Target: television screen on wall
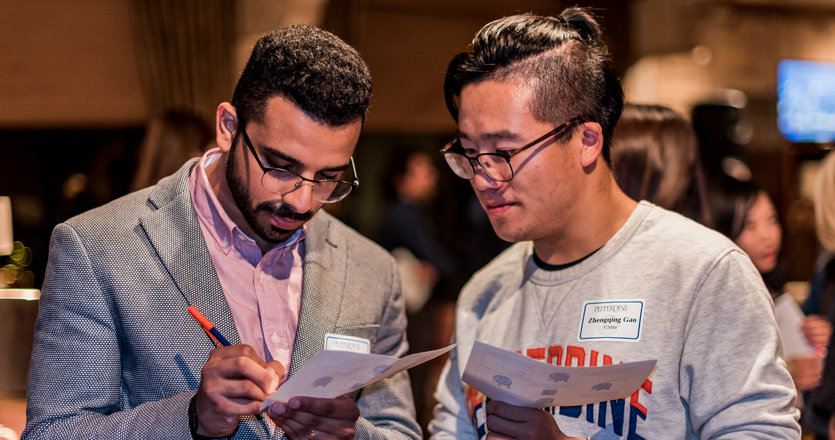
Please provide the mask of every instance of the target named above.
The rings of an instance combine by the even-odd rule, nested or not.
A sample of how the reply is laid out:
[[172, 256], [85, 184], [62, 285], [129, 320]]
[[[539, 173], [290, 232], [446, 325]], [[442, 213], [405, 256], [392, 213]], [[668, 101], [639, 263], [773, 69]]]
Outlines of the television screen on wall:
[[801, 60], [783, 60], [778, 64], [777, 85], [777, 113], [779, 131], [791, 142], [803, 142], [822, 143], [835, 141], [835, 63]]

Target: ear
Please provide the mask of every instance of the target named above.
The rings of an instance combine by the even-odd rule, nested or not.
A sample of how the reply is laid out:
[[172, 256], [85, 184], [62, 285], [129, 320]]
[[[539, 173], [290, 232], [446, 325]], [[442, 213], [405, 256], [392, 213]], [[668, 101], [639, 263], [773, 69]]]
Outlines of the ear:
[[598, 122], [587, 122], [581, 125], [580, 139], [582, 146], [580, 158], [582, 167], [586, 168], [594, 164], [601, 155], [603, 144], [603, 139], [602, 128]]
[[235, 109], [229, 102], [223, 102], [218, 107], [216, 113], [216, 141], [219, 148], [224, 152], [228, 152], [231, 148], [233, 139], [236, 132], [238, 123]]

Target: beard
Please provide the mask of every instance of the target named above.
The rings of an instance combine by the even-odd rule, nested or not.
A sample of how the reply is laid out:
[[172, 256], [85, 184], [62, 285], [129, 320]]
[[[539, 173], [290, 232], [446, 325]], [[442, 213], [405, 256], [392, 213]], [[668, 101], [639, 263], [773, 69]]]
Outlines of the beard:
[[243, 173], [243, 164], [239, 164], [235, 152], [237, 145], [233, 144], [229, 154], [225, 174], [234, 202], [253, 231], [266, 241], [273, 244], [284, 242], [296, 232], [298, 228], [292, 230], [277, 228], [266, 219], [263, 224], [258, 221], [259, 213], [264, 213], [266, 217], [273, 215], [289, 219], [307, 222], [312, 218], [313, 212], [298, 213], [293, 207], [282, 202], [264, 202], [254, 205], [247, 185], [242, 177]]

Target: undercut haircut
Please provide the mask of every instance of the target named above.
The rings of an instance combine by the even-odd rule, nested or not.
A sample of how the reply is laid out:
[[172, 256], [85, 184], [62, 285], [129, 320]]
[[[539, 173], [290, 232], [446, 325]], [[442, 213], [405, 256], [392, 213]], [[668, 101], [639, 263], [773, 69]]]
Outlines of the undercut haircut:
[[465, 85], [491, 80], [500, 82], [513, 81], [529, 88], [532, 93], [530, 107], [535, 119], [556, 125], [578, 117], [599, 123], [604, 137], [602, 155], [607, 165], [612, 168], [609, 145], [614, 128], [623, 108], [623, 91], [602, 36], [601, 28], [592, 14], [586, 8], [567, 8], [559, 16], [551, 17], [523, 14], [503, 18], [487, 24], [474, 36], [471, 52], [462, 52], [454, 57], [446, 72], [444, 87], [446, 105], [453, 118], [458, 122], [458, 103], [461, 91]]

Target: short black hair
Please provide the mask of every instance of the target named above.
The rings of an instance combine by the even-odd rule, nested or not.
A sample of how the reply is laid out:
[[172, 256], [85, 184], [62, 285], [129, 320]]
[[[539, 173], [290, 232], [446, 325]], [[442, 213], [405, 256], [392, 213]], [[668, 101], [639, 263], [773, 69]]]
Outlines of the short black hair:
[[559, 16], [552, 17], [523, 14], [503, 18], [487, 24], [475, 36], [472, 43], [473, 52], [463, 52], [455, 56], [447, 69], [444, 86], [446, 105], [454, 119], [458, 121], [458, 100], [464, 85], [489, 80], [503, 81], [514, 80], [527, 85], [533, 93], [531, 108], [533, 115], [539, 120], [556, 124], [578, 117], [597, 122], [601, 125], [603, 134], [603, 159], [611, 167], [609, 141], [623, 107], [623, 91], [602, 36], [600, 25], [587, 8], [566, 8]]
[[236, 110], [240, 126], [245, 127], [248, 121], [262, 121], [268, 99], [278, 95], [286, 98], [315, 121], [332, 126], [340, 126], [358, 120], [364, 121], [370, 99], [372, 84], [368, 68], [356, 50], [333, 34], [317, 27], [305, 25], [295, 25], [278, 29], [259, 38], [233, 92], [232, 103]]

